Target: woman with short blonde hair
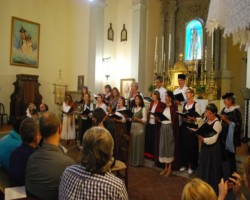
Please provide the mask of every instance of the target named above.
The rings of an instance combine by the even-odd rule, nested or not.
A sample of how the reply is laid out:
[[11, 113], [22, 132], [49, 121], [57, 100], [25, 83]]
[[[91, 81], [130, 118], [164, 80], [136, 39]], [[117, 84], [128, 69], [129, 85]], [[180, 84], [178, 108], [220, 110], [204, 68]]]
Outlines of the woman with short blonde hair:
[[182, 193], [182, 200], [217, 200], [217, 197], [212, 187], [200, 179], [196, 178], [195, 178], [185, 185], [185, 186]]

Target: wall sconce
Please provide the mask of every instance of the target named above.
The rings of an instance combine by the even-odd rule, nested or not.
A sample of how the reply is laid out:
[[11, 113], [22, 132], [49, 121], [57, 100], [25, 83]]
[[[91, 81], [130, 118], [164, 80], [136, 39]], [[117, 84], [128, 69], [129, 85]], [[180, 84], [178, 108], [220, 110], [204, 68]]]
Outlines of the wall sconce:
[[106, 75], [105, 73], [106, 80], [107, 84], [108, 82], [108, 80], [110, 76], [109, 72], [110, 74], [109, 66], [110, 68], [109, 64], [109, 60], [112, 58], [110, 57], [105, 58], [101, 59], [103, 60], [104, 66], [106, 69]]
[[65, 97], [65, 93], [66, 93], [67, 86], [64, 82], [61, 77], [61, 70], [59, 70], [59, 79], [53, 84], [54, 86], [55, 103], [55, 104], [60, 105], [62, 105], [64, 101]]
[[123, 28], [121, 32], [121, 42], [123, 42], [127, 41], [127, 31], [125, 27], [125, 23], [123, 26]]
[[107, 35], [107, 39], [111, 41], [114, 41], [114, 31], [112, 27], [112, 23], [110, 23], [110, 27], [109, 27]]

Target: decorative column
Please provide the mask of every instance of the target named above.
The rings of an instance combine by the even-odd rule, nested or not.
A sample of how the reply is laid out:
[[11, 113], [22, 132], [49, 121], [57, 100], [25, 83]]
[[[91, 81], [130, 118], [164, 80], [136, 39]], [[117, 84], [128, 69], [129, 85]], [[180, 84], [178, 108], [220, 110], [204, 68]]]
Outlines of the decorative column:
[[221, 95], [225, 94], [227, 92], [231, 91], [231, 80], [232, 78], [231, 71], [229, 71], [227, 64], [228, 64], [227, 59], [227, 38], [225, 38], [221, 36], [221, 69]]
[[167, 37], [168, 39], [170, 34], [171, 34], [171, 38], [170, 51], [170, 65], [172, 66], [174, 65], [174, 61], [175, 57], [174, 59], [175, 53], [174, 55], [175, 49], [175, 22], [177, 7], [177, 1], [175, 0], [171, 0], [169, 4], [169, 10], [168, 8], [169, 18], [168, 31], [169, 29], [168, 37]]
[[[132, 3], [132, 12], [133, 10], [132, 17], [132, 42], [131, 65], [133, 68], [133, 70], [131, 70], [131, 77], [135, 78], [138, 82], [140, 86], [140, 88], [144, 88], [145, 80], [145, 74], [146, 68], [145, 70], [146, 62], [145, 64], [146, 56], [146, 1], [142, 0], [133, 0]], [[140, 75], [139, 77], [139, 73], [140, 71]]]
[[90, 91], [102, 91], [102, 81], [104, 80], [98, 80], [98, 71], [102, 68], [103, 64], [102, 57], [103, 59], [104, 39], [104, 14], [105, 0], [96, 0], [92, 2], [90, 2], [90, 6], [89, 27], [89, 51], [88, 60], [89, 58], [88, 69], [87, 84], [88, 86]]

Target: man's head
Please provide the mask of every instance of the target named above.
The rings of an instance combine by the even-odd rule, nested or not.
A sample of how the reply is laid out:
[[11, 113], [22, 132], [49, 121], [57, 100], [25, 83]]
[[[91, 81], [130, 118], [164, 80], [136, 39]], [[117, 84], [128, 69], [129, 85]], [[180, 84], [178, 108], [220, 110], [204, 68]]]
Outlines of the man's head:
[[160, 76], [158, 76], [155, 81], [156, 87], [158, 88], [162, 87], [163, 78]]
[[186, 79], [186, 75], [184, 74], [178, 74], [178, 84], [180, 88], [184, 87]]
[[37, 146], [39, 144], [41, 137], [39, 129], [39, 121], [37, 119], [31, 118], [26, 118], [22, 123], [20, 129], [20, 134], [23, 142], [27, 144], [34, 144], [34, 146]]
[[103, 174], [107, 172], [110, 168], [112, 164], [112, 154], [114, 146], [114, 142], [112, 137], [108, 130], [104, 128], [100, 127], [94, 127], [92, 128], [87, 130], [84, 135], [83, 138], [83, 147], [82, 152], [81, 163], [86, 169], [88, 171], [92, 173]]
[[60, 133], [60, 121], [58, 117], [53, 113], [48, 111], [48, 112], [43, 113], [39, 121], [40, 123], [40, 130], [41, 136], [45, 139], [49, 138], [55, 135]]

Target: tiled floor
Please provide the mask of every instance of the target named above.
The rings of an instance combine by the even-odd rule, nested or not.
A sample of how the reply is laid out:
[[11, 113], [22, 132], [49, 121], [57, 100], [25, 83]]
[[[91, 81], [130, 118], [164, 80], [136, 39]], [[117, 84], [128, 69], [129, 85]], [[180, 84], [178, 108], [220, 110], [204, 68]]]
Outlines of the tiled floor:
[[159, 175], [159, 171], [158, 169], [143, 167], [129, 167], [129, 186], [128, 190], [129, 198], [131, 200], [177, 200], [181, 199], [181, 194], [184, 186], [188, 181], [188, 179], [186, 178], [174, 175], [170, 177], [166, 177]]

